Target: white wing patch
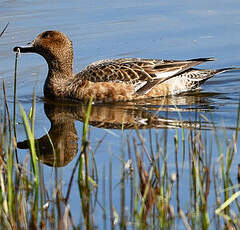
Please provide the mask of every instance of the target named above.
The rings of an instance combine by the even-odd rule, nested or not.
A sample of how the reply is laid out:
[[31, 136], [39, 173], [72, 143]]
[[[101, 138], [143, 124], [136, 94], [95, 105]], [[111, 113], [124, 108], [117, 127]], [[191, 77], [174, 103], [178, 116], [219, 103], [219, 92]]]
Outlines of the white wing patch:
[[139, 90], [138, 89], [142, 88], [147, 82], [148, 81], [139, 81], [141, 82], [136, 82], [138, 83], [134, 84], [134, 90], [135, 92]]
[[156, 77], [157, 75], [156, 79], [162, 79], [170, 77], [178, 73], [179, 72], [181, 71], [179, 69], [177, 70], [165, 72], [162, 72], [156, 73]]

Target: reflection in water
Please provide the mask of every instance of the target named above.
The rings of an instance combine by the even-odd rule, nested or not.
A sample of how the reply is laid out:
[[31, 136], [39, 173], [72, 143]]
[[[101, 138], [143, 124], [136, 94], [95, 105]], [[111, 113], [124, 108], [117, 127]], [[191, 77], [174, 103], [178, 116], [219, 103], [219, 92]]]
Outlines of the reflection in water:
[[[110, 129], [130, 129], [137, 128], [141, 129], [146, 128], [175, 128], [179, 127], [188, 128], [199, 128], [199, 123], [193, 119], [188, 117], [187, 119], [179, 119], [179, 112], [187, 111], [189, 113], [201, 111], [196, 106], [201, 99], [203, 103], [204, 99], [196, 96], [183, 96], [181, 97], [168, 97], [152, 101], [148, 100], [134, 102], [113, 104], [96, 104], [92, 106], [91, 115], [89, 119], [90, 125], [101, 128]], [[64, 102], [59, 103], [47, 102], [44, 106], [45, 112], [51, 123], [51, 127], [48, 134], [36, 140], [38, 158], [45, 164], [56, 167], [61, 167], [67, 165], [74, 157], [78, 151], [78, 137], [74, 122], [76, 120], [84, 122], [88, 105], [76, 104], [71, 104]], [[18, 147], [22, 149], [28, 148], [28, 141], [21, 142], [18, 142]], [[201, 121], [201, 128], [209, 128], [210, 126], [205, 122]], [[164, 116], [160, 113], [164, 110]], [[205, 98], [205, 103], [207, 104], [206, 96]], [[195, 108], [191, 107], [195, 104]], [[169, 115], [173, 116], [171, 119]], [[207, 109], [208, 105], [204, 108]]]
[[[58, 106], [45, 104], [44, 110], [51, 123], [50, 129], [47, 135], [45, 135], [40, 138], [35, 140], [38, 158], [45, 164], [52, 166], [59, 167], [67, 165], [74, 157], [77, 153], [78, 149], [78, 137], [74, 122], [75, 122], [74, 118], [71, 115], [71, 110], [65, 111], [63, 106]], [[24, 149], [28, 148], [28, 140], [21, 142], [17, 143], [18, 148]]]

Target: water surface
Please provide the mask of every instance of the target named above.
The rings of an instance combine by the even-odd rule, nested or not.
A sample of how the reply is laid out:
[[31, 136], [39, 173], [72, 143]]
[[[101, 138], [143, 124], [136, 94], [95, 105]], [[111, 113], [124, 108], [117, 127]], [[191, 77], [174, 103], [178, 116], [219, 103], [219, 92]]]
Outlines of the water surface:
[[[45, 30], [58, 30], [67, 34], [73, 42], [75, 58], [74, 69], [76, 73], [86, 65], [94, 61], [101, 59], [125, 57], [138, 57], [168, 59], [187, 59], [201, 57], [216, 57], [217, 61], [204, 64], [202, 68], [240, 67], [239, 47], [240, 38], [240, 2], [235, 0], [190, 2], [186, 1], [110, 1], [106, 0], [98, 1], [38, 1], [2, 1], [0, 11], [0, 27], [3, 28], [9, 22], [9, 26], [0, 40], [0, 77], [6, 82], [8, 98], [11, 107], [13, 100], [14, 55], [12, 48], [18, 45], [23, 45], [31, 41], [40, 33]], [[94, 105], [90, 121], [91, 127], [91, 148], [95, 148], [104, 136], [103, 142], [95, 154], [98, 170], [100, 174], [108, 167], [111, 159], [113, 166], [113, 183], [116, 188], [113, 196], [115, 209], [119, 207], [120, 192], [118, 186], [120, 175], [122, 147], [127, 134], [136, 136], [134, 129], [137, 123], [140, 132], [149, 140], [148, 129], [154, 127], [150, 135], [162, 134], [168, 130], [168, 140], [167, 144], [168, 154], [167, 158], [171, 172], [174, 173], [173, 138], [176, 133], [181, 133], [180, 127], [184, 127], [186, 138], [189, 134], [188, 129], [199, 128], [199, 119], [201, 119], [204, 131], [209, 141], [213, 137], [211, 121], [215, 122], [217, 127], [227, 127], [227, 134], [230, 138], [236, 126], [238, 105], [240, 97], [240, 71], [232, 71], [217, 76], [206, 82], [201, 91], [193, 92], [164, 99], [157, 99], [134, 103], [113, 105]], [[84, 114], [87, 106], [60, 106], [50, 103], [50, 107], [44, 103], [42, 90], [47, 72], [47, 66], [42, 57], [32, 54], [21, 55], [18, 64], [18, 100], [27, 112], [31, 108], [34, 89], [37, 97], [35, 134], [44, 144], [49, 128], [56, 141], [56, 145], [63, 146], [64, 151], [69, 152], [65, 159], [59, 159], [60, 170], [64, 183], [62, 193], [66, 192], [67, 184], [79, 152]], [[80, 204], [77, 185], [74, 184], [69, 202], [75, 223], [80, 223]], [[43, 167], [47, 189], [51, 189], [54, 183], [53, 168], [49, 166], [49, 158], [45, 156]], [[183, 206], [189, 202], [184, 194], [189, 191], [184, 185], [189, 177], [188, 167], [185, 163], [180, 181], [182, 202]], [[19, 113], [17, 118], [19, 122], [17, 129], [18, 140], [24, 148], [25, 133]], [[94, 211], [96, 225], [103, 225], [101, 215]], [[20, 159], [24, 160], [29, 151], [19, 150]], [[236, 175], [238, 160], [233, 163], [231, 174]], [[216, 147], [213, 148], [213, 162], [219, 157]], [[99, 180], [99, 191], [102, 191], [102, 182]], [[107, 218], [108, 227], [110, 222], [109, 212]], [[182, 166], [182, 156], [178, 164]], [[51, 150], [48, 153], [51, 161]]]

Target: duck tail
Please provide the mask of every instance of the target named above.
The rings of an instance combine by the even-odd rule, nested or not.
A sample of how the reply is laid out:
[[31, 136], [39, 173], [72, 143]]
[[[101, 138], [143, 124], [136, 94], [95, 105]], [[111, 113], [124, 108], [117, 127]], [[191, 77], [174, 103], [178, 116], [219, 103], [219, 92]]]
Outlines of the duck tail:
[[223, 73], [229, 71], [235, 71], [240, 70], [240, 68], [230, 67], [229, 68], [225, 68], [213, 70], [215, 71], [215, 74], [218, 74]]
[[217, 59], [213, 57], [208, 57], [210, 58], [200, 58], [190, 59], [187, 61], [199, 62], [203, 62], [214, 61]]

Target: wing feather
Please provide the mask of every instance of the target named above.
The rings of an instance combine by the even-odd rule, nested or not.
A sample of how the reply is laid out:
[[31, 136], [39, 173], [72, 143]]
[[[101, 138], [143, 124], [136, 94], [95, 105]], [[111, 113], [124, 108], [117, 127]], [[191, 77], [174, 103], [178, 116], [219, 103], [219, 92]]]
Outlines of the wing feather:
[[139, 94], [144, 94], [148, 92], [154, 85], [159, 84], [180, 74], [194, 66], [202, 63], [207, 61], [211, 61], [215, 59], [209, 58], [203, 58], [187, 60], [183, 61], [175, 60], [158, 60], [152, 59], [130, 58], [124, 58], [122, 59], [104, 60], [96, 62], [91, 64], [81, 71], [78, 75], [82, 80], [86, 80], [94, 82], [123, 82], [133, 84], [135, 87], [135, 92]]

